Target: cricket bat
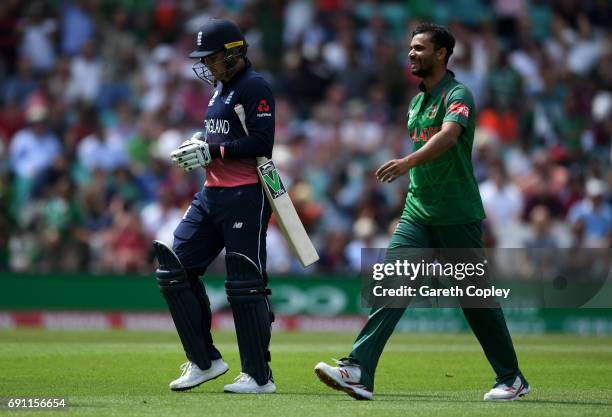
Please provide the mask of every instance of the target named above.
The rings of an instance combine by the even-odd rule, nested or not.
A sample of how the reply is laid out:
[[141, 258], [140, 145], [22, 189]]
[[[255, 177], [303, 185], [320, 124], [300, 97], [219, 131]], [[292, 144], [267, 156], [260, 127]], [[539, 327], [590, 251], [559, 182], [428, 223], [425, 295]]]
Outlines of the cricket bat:
[[[303, 267], [307, 267], [319, 260], [319, 256], [308, 235], [299, 217], [288, 193], [272, 160], [265, 157], [256, 157], [258, 175], [263, 188], [274, 213], [281, 231], [292, 251], [299, 260]], [[246, 117], [244, 109], [241, 104], [237, 104], [234, 109], [240, 120], [243, 128], [247, 134]]]

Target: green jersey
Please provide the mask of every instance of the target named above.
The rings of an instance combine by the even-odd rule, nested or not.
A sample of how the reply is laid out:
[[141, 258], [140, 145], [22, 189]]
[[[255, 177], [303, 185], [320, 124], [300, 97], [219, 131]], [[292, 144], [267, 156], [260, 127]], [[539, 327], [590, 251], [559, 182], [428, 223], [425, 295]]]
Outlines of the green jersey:
[[419, 85], [421, 92], [413, 98], [410, 104], [407, 125], [413, 144], [413, 151], [417, 150], [441, 129], [443, 122], [457, 122], [463, 129], [456, 145], [434, 160], [410, 170], [410, 184], [405, 206], [402, 216], [420, 223], [430, 225], [449, 225], [470, 223], [484, 219], [485, 215], [477, 183], [474, 177], [471, 158], [475, 127], [475, 111], [473, 98], [469, 90], [462, 84], [455, 80], [454, 75], [450, 70], [445, 76], [430, 92], [425, 92], [423, 84]]

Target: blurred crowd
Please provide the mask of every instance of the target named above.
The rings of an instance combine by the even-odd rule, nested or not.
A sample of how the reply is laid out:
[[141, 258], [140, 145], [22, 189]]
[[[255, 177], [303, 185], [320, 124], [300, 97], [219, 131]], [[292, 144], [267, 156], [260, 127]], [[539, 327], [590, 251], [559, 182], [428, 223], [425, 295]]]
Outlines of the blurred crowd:
[[[448, 67], [473, 91], [478, 110], [473, 164], [487, 214], [483, 235], [488, 247], [609, 248], [612, 241], [612, 173], [610, 169], [612, 126], [612, 5], [608, 0], [419, 0], [393, 1], [303, 0], [183, 0], [3, 0], [0, 15], [0, 270], [27, 271], [152, 272], [151, 239], [172, 243], [172, 232], [203, 180], [204, 171], [187, 174], [171, 165], [168, 153], [201, 127], [212, 88], [194, 77], [188, 57], [198, 28], [211, 16], [235, 20], [246, 34], [252, 65], [271, 82], [277, 99], [274, 159], [322, 259], [304, 272], [293, 258], [273, 221], [268, 232], [268, 269], [270, 273], [354, 273], [359, 270], [361, 247], [385, 247], [400, 215], [408, 185], [408, 177], [382, 186], [372, 174], [384, 161], [410, 153], [411, 142], [405, 125], [408, 100], [417, 92], [418, 81], [407, 69], [407, 48], [413, 28], [423, 20], [449, 25], [458, 42]], [[221, 271], [222, 260], [210, 268]]]

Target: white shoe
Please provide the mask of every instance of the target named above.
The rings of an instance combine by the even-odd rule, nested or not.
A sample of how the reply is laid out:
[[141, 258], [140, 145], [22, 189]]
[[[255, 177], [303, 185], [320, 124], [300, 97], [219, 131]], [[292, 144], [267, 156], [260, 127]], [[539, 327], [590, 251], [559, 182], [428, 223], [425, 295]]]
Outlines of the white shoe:
[[318, 363], [315, 367], [314, 370], [319, 379], [325, 384], [334, 389], [342, 391], [354, 398], [358, 400], [371, 400], [374, 394], [368, 389], [364, 385], [360, 384], [361, 370], [359, 366], [350, 364], [342, 361], [336, 361], [339, 366], [333, 367], [323, 362]]
[[211, 361], [211, 367], [206, 370], [202, 370], [194, 363], [189, 361], [180, 366], [182, 373], [180, 377], [169, 384], [170, 389], [174, 391], [185, 391], [197, 387], [203, 383], [216, 378], [224, 374], [229, 370], [229, 366], [221, 359]]
[[514, 382], [510, 387], [505, 384], [497, 384], [488, 392], [484, 396], [484, 401], [512, 401], [527, 395], [531, 390], [529, 385], [525, 385], [521, 378], [517, 376]]
[[235, 382], [231, 384], [225, 385], [224, 392], [235, 393], [259, 394], [276, 393], [276, 387], [272, 379], [268, 380], [268, 382], [264, 385], [258, 385], [256, 381], [249, 375], [243, 372], [241, 372], [239, 376], [235, 378]]

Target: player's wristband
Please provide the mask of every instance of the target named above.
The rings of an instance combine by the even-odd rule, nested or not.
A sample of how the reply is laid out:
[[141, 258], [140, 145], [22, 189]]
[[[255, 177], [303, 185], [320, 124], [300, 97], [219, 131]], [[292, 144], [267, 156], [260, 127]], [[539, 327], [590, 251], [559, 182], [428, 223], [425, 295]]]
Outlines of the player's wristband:
[[222, 158], [222, 148], [220, 144], [209, 144], [209, 151], [212, 159]]

